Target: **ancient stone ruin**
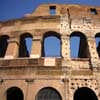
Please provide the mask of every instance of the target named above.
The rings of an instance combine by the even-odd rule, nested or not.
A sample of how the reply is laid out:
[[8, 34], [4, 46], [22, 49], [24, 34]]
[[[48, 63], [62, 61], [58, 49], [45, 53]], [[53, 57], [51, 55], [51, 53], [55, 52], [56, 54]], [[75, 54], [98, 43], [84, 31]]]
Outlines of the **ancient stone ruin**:
[[[96, 39], [100, 38], [100, 7], [88, 6], [79, 5], [51, 4], [42, 4], [34, 12], [30, 14], [26, 14], [23, 18], [11, 20], [3, 22], [0, 22], [0, 100], [100, 100], [100, 41], [96, 44]], [[45, 38], [50, 37], [48, 36], [53, 36], [57, 38], [60, 42], [60, 46], [59, 48], [60, 52], [59, 57], [55, 56], [51, 56], [47, 57], [46, 56], [44, 48], [45, 48], [44, 41], [45, 43]], [[71, 41], [74, 37], [78, 37], [80, 40], [79, 48], [78, 52], [78, 56], [76, 57], [71, 56], [72, 51], [71, 46]], [[32, 43], [30, 53], [27, 49], [27, 46], [25, 40], [27, 37], [31, 39]]]

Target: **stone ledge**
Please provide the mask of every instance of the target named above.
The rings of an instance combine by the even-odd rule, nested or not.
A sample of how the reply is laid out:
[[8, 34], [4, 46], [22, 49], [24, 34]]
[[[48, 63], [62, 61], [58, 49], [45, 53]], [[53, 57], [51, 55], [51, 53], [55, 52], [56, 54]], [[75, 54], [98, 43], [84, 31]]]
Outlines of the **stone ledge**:
[[[91, 67], [91, 65], [88, 59], [77, 59], [73, 60], [69, 59], [71, 60], [67, 59], [69, 60], [66, 59], [66, 60], [62, 58], [54, 58], [56, 57], [52, 58], [49, 58], [49, 62], [47, 58], [43, 57], [44, 58], [23, 58], [11, 59], [7, 59], [1, 58], [0, 61], [0, 68], [14, 68], [29, 67], [43, 67], [41, 68], [45, 67], [43, 68], [52, 67], [50, 68], [54, 67], [57, 68], [55, 67], [60, 68], [67, 67], [65, 68], [70, 67], [72, 69], [79, 69], [77, 70], [84, 69], [90, 69]], [[63, 65], [64, 62], [64, 67]]]

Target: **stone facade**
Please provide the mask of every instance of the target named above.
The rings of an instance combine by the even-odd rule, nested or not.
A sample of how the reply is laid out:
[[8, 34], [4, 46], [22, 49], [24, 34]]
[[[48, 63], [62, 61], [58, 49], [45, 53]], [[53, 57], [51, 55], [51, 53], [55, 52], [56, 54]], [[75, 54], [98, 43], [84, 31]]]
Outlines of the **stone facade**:
[[[44, 4], [42, 5], [41, 5], [36, 9], [34, 13], [25, 15], [25, 17], [20, 19], [5, 21], [7, 22], [0, 22], [0, 36], [7, 36], [9, 37], [8, 41], [7, 39], [8, 45], [4, 56], [0, 58], [0, 100], [9, 100], [11, 99], [7, 99], [8, 95], [7, 92], [9, 88], [15, 87], [19, 88], [22, 91], [23, 95], [23, 100], [34, 100], [38, 99], [37, 95], [41, 89], [47, 88], [48, 87], [54, 89], [58, 92], [61, 97], [60, 99], [65, 100], [75, 100], [74, 95], [75, 97], [75, 91], [79, 90], [77, 89], [85, 88], [86, 90], [90, 89], [96, 96], [98, 100], [100, 100], [100, 61], [96, 48], [96, 46], [95, 37], [97, 33], [100, 33], [100, 7], [87, 6], [75, 5], [70, 5], [48, 4]], [[71, 50], [70, 47], [70, 37], [73, 32], [79, 32], [83, 33], [86, 37], [88, 46], [88, 57], [84, 58], [71, 58], [70, 55]], [[57, 34], [61, 41], [61, 57], [43, 57], [43, 46], [44, 36], [45, 34], [50, 35]], [[18, 55], [19, 55], [20, 37], [22, 35], [26, 33], [28, 33], [32, 36], [32, 40], [33, 42], [31, 52], [29, 56], [30, 57], [25, 57], [19, 58]], [[54, 15], [50, 14], [50, 7], [55, 8], [53, 9], [57, 11]], [[92, 99], [95, 100], [97, 99]]]

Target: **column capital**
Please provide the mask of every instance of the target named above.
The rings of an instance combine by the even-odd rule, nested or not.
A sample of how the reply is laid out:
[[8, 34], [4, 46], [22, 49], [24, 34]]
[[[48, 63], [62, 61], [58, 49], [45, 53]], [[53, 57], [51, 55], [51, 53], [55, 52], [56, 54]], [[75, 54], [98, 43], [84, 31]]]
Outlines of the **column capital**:
[[69, 39], [69, 35], [61, 35], [61, 39]]
[[34, 79], [25, 79], [25, 82], [29, 83], [33, 83], [34, 81]]
[[17, 38], [13, 37], [15, 38], [10, 38], [8, 39], [8, 43], [15, 43], [15, 41], [18, 45], [19, 43], [19, 38]]
[[33, 39], [31, 40], [36, 41], [42, 40], [42, 36], [33, 36]]
[[90, 41], [95, 41], [95, 38], [93, 37], [88, 37], [87, 40]]

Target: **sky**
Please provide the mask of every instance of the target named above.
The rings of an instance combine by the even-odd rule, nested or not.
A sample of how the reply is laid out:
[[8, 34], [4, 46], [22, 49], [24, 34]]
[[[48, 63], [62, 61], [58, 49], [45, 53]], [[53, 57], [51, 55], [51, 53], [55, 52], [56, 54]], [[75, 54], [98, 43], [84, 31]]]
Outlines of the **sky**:
[[[41, 4], [46, 3], [52, 3], [67, 4], [74, 4], [89, 5], [100, 6], [100, 0], [0, 0], [0, 21], [4, 21], [13, 19], [20, 18], [24, 17], [25, 14], [28, 14], [33, 12], [36, 8], [37, 7]], [[47, 52], [46, 53], [47, 56], [54, 55], [55, 52], [55, 56], [60, 56], [59, 51], [60, 53], [60, 51], [59, 47], [60, 43], [57, 39], [54, 38], [56, 37], [52, 37], [48, 38], [44, 41], [48, 41], [43, 45], [45, 45], [48, 47], [44, 49], [46, 50], [44, 51], [49, 51]], [[74, 52], [76, 47], [76, 49], [79, 48], [75, 45], [70, 46], [72, 47], [70, 48], [74, 48], [74, 51], [72, 51], [72, 56], [75, 57], [76, 57], [78, 52]], [[75, 44], [79, 43], [79, 41], [77, 37], [76, 42], [75, 40], [73, 41], [72, 39], [72, 45], [75, 42], [77, 43]], [[33, 43], [29, 43], [29, 42], [28, 40], [26, 44], [30, 46], [27, 48], [31, 49], [30, 44], [31, 44]], [[51, 52], [51, 54], [48, 54], [48, 52]], [[50, 49], [51, 48], [53, 49]], [[55, 48], [57, 49], [54, 49]]]
[[42, 3], [53, 3], [68, 4], [76, 4], [87, 5], [91, 5], [100, 6], [100, 0], [0, 0], [0, 21], [4, 21], [10, 19], [14, 19], [23, 17], [24, 15], [28, 13], [32, 13], [35, 9], [37, 7]]

